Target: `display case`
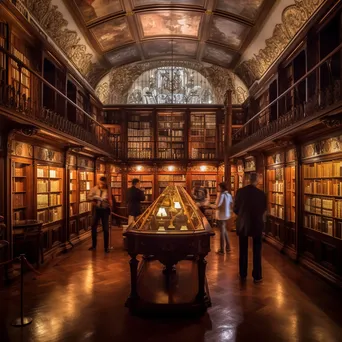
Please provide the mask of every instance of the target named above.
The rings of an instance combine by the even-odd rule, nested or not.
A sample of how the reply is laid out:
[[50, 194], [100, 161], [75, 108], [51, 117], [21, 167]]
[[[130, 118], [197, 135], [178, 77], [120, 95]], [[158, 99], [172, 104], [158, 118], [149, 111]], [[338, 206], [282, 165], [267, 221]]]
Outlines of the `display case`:
[[[196, 265], [198, 268], [198, 277], [194, 277], [192, 281], [198, 282], [198, 292], [193, 295], [192, 301], [188, 303], [191, 307], [196, 306], [203, 311], [210, 303], [205, 280], [205, 257], [210, 251], [210, 237], [214, 234], [206, 218], [200, 211], [189, 195], [183, 187], [168, 186], [165, 190], [154, 202], [144, 214], [134, 223], [129, 226], [125, 234], [127, 241], [127, 246], [128, 252], [132, 259], [130, 262], [131, 268], [131, 293], [127, 305], [132, 309], [136, 309], [142, 304], [149, 300], [143, 297], [144, 289], [142, 288], [140, 294], [136, 281], [138, 262], [136, 258], [137, 254], [152, 255], [164, 265], [164, 275], [167, 277], [176, 271], [175, 266], [179, 261], [187, 259], [191, 256], [191, 260], [196, 260]], [[174, 309], [177, 303], [168, 303]], [[185, 303], [182, 303], [180, 307], [183, 308]], [[162, 308], [166, 309], [165, 304]]]
[[64, 169], [60, 167], [38, 164], [36, 169], [37, 183], [37, 220], [43, 222], [43, 224], [46, 224], [62, 220], [63, 218], [63, 177]]

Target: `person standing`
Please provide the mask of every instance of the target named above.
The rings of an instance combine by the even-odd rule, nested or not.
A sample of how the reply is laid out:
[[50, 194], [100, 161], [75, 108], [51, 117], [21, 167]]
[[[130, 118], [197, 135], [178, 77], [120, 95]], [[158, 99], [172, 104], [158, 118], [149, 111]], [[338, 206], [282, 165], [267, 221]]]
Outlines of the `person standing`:
[[227, 229], [227, 223], [231, 216], [232, 200], [232, 195], [228, 192], [226, 183], [219, 183], [219, 190], [215, 205], [216, 211], [216, 218], [218, 226], [220, 229], [220, 249], [216, 252], [223, 256], [225, 249], [228, 254], [231, 251], [228, 234]]
[[140, 188], [140, 180], [136, 178], [132, 180], [132, 187], [128, 189], [127, 195], [128, 213], [129, 217], [128, 218], [128, 225], [135, 221], [137, 217], [141, 214], [141, 202], [145, 200], [145, 196], [143, 191]]
[[203, 187], [202, 188], [201, 182], [196, 182], [194, 187], [192, 191], [192, 197], [194, 200], [196, 205], [199, 207], [202, 212], [203, 214], [204, 212], [206, 207], [210, 205], [209, 195], [207, 189]]
[[250, 173], [250, 184], [238, 190], [236, 196], [234, 206], [234, 212], [237, 216], [236, 227], [236, 231], [239, 238], [239, 268], [241, 280], [245, 280], [247, 276], [248, 260], [248, 241], [249, 237], [253, 237], [253, 270], [252, 275], [256, 284], [262, 281], [262, 267], [261, 260], [262, 238], [262, 234], [264, 226], [263, 216], [267, 208], [267, 202], [265, 193], [257, 188], [258, 181], [258, 177], [256, 173]]
[[99, 221], [101, 220], [103, 230], [104, 238], [104, 247], [105, 253], [109, 253], [109, 218], [111, 213], [112, 201], [110, 190], [110, 188], [108, 185], [106, 177], [101, 177], [98, 184], [90, 190], [88, 198], [93, 201], [94, 209], [94, 213], [92, 227], [92, 245], [88, 250], [96, 250], [97, 244], [97, 229]]

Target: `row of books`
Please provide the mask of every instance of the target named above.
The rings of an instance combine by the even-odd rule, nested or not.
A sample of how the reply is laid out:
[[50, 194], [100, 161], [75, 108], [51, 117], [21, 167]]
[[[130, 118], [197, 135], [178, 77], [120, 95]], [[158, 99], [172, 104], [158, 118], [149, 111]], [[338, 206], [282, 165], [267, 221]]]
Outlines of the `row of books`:
[[324, 199], [313, 197], [306, 197], [305, 201], [305, 205], [317, 207], [323, 207], [321, 208], [332, 210], [333, 206], [333, 200], [329, 199]]
[[280, 205], [284, 205], [284, 195], [279, 193], [272, 193], [271, 198], [272, 203], [278, 204]]
[[128, 128], [131, 129], [147, 129], [151, 128], [151, 122], [146, 122], [137, 121], [133, 122], [128, 122]]
[[319, 194], [333, 196], [342, 196], [342, 182], [338, 181], [328, 180], [321, 181], [320, 180], [316, 181], [306, 181], [305, 184], [305, 191], [306, 193]]
[[80, 172], [80, 180], [88, 180], [92, 181], [94, 178], [94, 174], [91, 172]]
[[151, 149], [152, 147], [152, 143], [148, 142], [128, 142], [128, 144], [127, 144], [129, 149]]
[[333, 236], [333, 222], [331, 219], [327, 219], [319, 216], [308, 214], [304, 216], [304, 226], [311, 229], [322, 232], [331, 236]]
[[152, 158], [152, 151], [150, 150], [137, 151], [135, 150], [128, 150], [128, 151], [127, 155], [129, 159], [148, 159]]
[[191, 155], [192, 159], [215, 159], [216, 155], [215, 151], [204, 151], [196, 149], [192, 149]]
[[113, 182], [112, 180], [111, 185], [112, 189], [115, 188], [121, 188], [122, 186], [122, 182], [121, 181], [117, 181]]
[[121, 190], [123, 189], [119, 188], [112, 188], [112, 194], [115, 195], [121, 195]]
[[182, 137], [184, 136], [184, 132], [180, 130], [162, 130], [158, 132], [159, 137], [167, 136], [165, 137]]
[[59, 207], [55, 208], [37, 212], [37, 220], [42, 221], [45, 223], [49, 223], [61, 220], [63, 218], [62, 211], [62, 207]]
[[20, 177], [22, 177], [26, 175], [25, 168], [23, 167], [16, 167], [14, 172], [15, 176]]
[[151, 132], [152, 133], [150, 129], [135, 129], [129, 128], [128, 131], [128, 137], [150, 137], [152, 136]]
[[270, 211], [270, 215], [275, 216], [273, 217], [277, 217], [281, 219], [284, 219], [284, 208], [282, 206], [272, 205], [271, 204]]
[[158, 125], [159, 128], [162, 129], [169, 128], [176, 129], [180, 129], [184, 128], [184, 122], [159, 122]]
[[80, 184], [80, 191], [89, 191], [92, 187], [92, 181], [81, 181]]
[[184, 145], [183, 143], [173, 142], [160, 142], [158, 145], [159, 150], [160, 149], [165, 148], [184, 149]]
[[135, 137], [131, 136], [129, 137], [128, 138], [128, 142], [152, 142], [150, 138], [151, 137], [145, 137], [137, 136]]
[[90, 212], [92, 209], [92, 203], [90, 202], [83, 202], [79, 204], [79, 213], [81, 214], [86, 212]]
[[284, 183], [281, 181], [276, 181], [270, 185], [270, 189], [271, 191], [280, 192], [284, 192]]
[[313, 178], [338, 177], [342, 177], [342, 161], [336, 161], [338, 162], [334, 162], [324, 163], [318, 164], [304, 165], [304, 177], [307, 178]]
[[185, 154], [184, 151], [180, 151], [180, 152], [176, 150], [169, 150], [167, 151], [158, 151], [158, 158], [161, 159], [183, 159], [185, 158]]
[[335, 202], [334, 213], [334, 217], [341, 219], [340, 218], [342, 219], [342, 200], [336, 200]]
[[159, 181], [186, 181], [185, 175], [159, 175], [158, 177]]

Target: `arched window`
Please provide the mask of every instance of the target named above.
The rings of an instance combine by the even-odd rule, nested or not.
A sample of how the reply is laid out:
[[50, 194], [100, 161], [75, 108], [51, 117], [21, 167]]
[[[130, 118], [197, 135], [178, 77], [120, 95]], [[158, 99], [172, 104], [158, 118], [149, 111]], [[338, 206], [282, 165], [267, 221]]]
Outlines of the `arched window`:
[[164, 66], [146, 71], [137, 78], [128, 92], [127, 103], [130, 104], [214, 104], [215, 100], [211, 85], [204, 76], [195, 70], [182, 67], [172, 66]]

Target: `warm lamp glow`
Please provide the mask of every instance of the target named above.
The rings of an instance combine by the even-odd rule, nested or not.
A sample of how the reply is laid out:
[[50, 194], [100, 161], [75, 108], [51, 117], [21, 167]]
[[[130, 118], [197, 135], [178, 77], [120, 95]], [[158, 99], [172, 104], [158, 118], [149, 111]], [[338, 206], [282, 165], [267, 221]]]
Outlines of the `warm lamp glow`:
[[180, 202], [175, 202], [174, 204], [174, 208], [177, 209], [181, 209], [181, 207]]
[[143, 168], [143, 167], [139, 165], [138, 167], [137, 165], [137, 171], [141, 171]]
[[171, 171], [175, 170], [174, 169], [174, 166], [168, 166], [168, 170]]
[[157, 217], [166, 217], [167, 215], [167, 213], [164, 207], [160, 207], [157, 213]]
[[201, 166], [200, 167], [201, 172], [202, 171], [206, 171], [207, 167], [203, 165]]

